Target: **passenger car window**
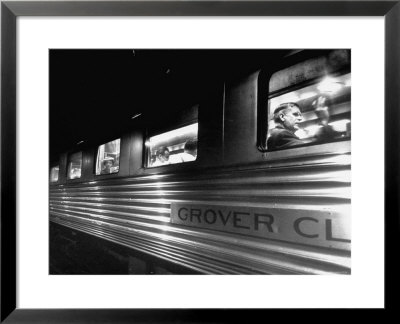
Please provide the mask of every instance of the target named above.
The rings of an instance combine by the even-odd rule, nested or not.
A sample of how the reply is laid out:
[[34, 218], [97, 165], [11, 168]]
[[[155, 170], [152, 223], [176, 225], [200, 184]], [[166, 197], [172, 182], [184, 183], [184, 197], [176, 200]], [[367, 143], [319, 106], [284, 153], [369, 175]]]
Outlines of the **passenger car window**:
[[187, 126], [182, 127], [150, 137], [146, 143], [147, 153], [147, 167], [152, 167], [194, 161], [197, 159], [197, 145], [198, 123], [194, 123]]
[[120, 139], [117, 139], [104, 144], [98, 147], [96, 163], [96, 169], [95, 174], [97, 175], [117, 173], [119, 171], [120, 153]]
[[67, 178], [70, 179], [76, 179], [81, 177], [82, 163], [82, 152], [76, 152], [78, 153], [69, 154], [68, 159]]
[[53, 167], [52, 166], [50, 173], [50, 182], [57, 182], [59, 178], [59, 167], [58, 165]]
[[273, 74], [270, 80], [269, 91], [268, 113], [269, 117], [268, 123], [267, 146], [268, 150], [284, 149], [302, 145], [335, 141], [350, 138], [351, 134], [351, 83], [350, 60], [350, 50], [333, 50], [324, 55], [309, 59]]

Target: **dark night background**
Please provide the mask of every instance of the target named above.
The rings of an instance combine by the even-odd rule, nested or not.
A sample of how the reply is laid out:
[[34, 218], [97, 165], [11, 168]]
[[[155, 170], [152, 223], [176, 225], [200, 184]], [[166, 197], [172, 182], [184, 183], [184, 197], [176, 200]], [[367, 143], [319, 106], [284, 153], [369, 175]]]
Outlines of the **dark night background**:
[[163, 120], [174, 117], [179, 110], [195, 104], [219, 86], [229, 77], [243, 73], [266, 63], [271, 55], [282, 55], [283, 51], [259, 50], [135, 50], [131, 49], [117, 50], [50, 50], [50, 161], [57, 160], [59, 154], [76, 148], [78, 142], [85, 141], [82, 145], [109, 140], [134, 127], [133, 116], [141, 112], [141, 120], [152, 122], [152, 119]]

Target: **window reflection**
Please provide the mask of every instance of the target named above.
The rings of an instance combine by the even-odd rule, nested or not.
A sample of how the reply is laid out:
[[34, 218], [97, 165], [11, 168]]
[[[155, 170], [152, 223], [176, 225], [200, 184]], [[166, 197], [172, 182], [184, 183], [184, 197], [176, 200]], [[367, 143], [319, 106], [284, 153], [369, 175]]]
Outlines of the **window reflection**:
[[78, 152], [68, 156], [68, 160], [67, 177], [69, 179], [74, 179], [79, 178], [81, 177], [82, 161], [82, 152]]
[[152, 167], [194, 161], [197, 159], [197, 143], [198, 123], [192, 123], [194, 124], [179, 128], [154, 136], [150, 137], [146, 144], [148, 154], [148, 161], [147, 166]]
[[96, 175], [117, 173], [119, 171], [120, 147], [120, 139], [116, 139], [105, 144], [99, 146], [97, 154], [96, 167]]
[[[316, 67], [309, 63], [304, 65], [301, 70], [300, 66], [296, 66], [296, 70], [291, 79], [299, 78], [303, 82], [299, 84], [294, 83], [290, 84], [289, 90], [282, 94], [276, 95], [269, 99], [269, 119], [268, 123], [269, 127], [267, 137], [267, 148], [273, 150], [286, 148], [309, 143], [316, 143], [333, 141], [351, 137], [351, 73], [342, 73], [338, 72], [329, 74], [325, 73], [328, 68], [323, 69], [321, 66], [317, 68], [323, 72], [317, 79], [313, 74], [313, 80], [304, 80], [308, 69], [315, 70]], [[270, 83], [274, 83], [282, 82], [282, 77], [276, 82], [273, 75]], [[286, 69], [289, 75], [291, 70]]]
[[50, 173], [50, 182], [57, 182], [59, 177], [59, 167], [58, 165], [53, 167], [52, 166]]

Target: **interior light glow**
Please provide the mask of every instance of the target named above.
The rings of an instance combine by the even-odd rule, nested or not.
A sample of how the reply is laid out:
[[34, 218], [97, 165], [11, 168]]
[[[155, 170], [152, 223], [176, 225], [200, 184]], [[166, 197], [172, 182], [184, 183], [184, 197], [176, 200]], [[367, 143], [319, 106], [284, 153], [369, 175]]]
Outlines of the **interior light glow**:
[[154, 136], [150, 138], [150, 144], [155, 147], [158, 143], [163, 142], [169, 141], [184, 135], [193, 134], [193, 136], [196, 136], [198, 131], [198, 123], [195, 123], [190, 125], [173, 130], [159, 135]]
[[307, 137], [315, 136], [316, 132], [322, 127], [319, 125], [311, 125], [313, 126], [309, 126], [304, 129], [304, 130], [307, 134]]
[[326, 93], [333, 94], [340, 90], [343, 86], [343, 83], [334, 78], [328, 77], [325, 78], [325, 79], [321, 81], [317, 87], [320, 92], [322, 93]]
[[350, 122], [350, 120], [348, 119], [342, 119], [344, 120], [340, 120], [333, 122], [329, 123], [329, 125], [333, 127], [335, 131], [345, 132], [347, 130], [347, 126]]
[[306, 138], [310, 135], [309, 134], [306, 129], [300, 129], [296, 131], [295, 134], [297, 137], [301, 139]]
[[301, 94], [300, 97], [301, 100], [303, 100], [313, 97], [317, 95], [317, 93], [313, 91], [309, 91], [311, 92], [306, 92]]

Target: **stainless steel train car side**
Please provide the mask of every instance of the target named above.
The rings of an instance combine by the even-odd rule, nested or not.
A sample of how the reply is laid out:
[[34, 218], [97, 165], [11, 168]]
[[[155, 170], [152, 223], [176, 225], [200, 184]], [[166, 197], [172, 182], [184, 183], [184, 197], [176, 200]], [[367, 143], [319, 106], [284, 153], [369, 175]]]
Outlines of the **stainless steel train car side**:
[[351, 220], [350, 216], [351, 198], [351, 154], [350, 139], [276, 151], [260, 150], [260, 107], [262, 98], [260, 84], [265, 76], [272, 75], [259, 70], [228, 80], [210, 97], [198, 104], [198, 159], [192, 162], [149, 168], [144, 165], [146, 132], [141, 126], [121, 136], [120, 168], [118, 173], [109, 175], [94, 175], [96, 146], [83, 149], [82, 178], [73, 180], [65, 179], [67, 154], [60, 156], [60, 180], [50, 184], [50, 221], [148, 254], [205, 274], [349, 274], [351, 270]]

